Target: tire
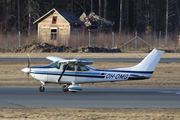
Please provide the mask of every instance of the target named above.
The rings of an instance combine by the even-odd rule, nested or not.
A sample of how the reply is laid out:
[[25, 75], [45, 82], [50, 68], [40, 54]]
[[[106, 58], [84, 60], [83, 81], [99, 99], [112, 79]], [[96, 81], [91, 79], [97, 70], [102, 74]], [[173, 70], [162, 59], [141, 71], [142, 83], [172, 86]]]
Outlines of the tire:
[[62, 88], [62, 89], [64, 92], [68, 92], [69, 91], [67, 87], [67, 86], [64, 85]]
[[46, 91], [45, 90], [45, 88], [41, 86], [40, 88], [39, 86], [39, 91], [42, 92]]

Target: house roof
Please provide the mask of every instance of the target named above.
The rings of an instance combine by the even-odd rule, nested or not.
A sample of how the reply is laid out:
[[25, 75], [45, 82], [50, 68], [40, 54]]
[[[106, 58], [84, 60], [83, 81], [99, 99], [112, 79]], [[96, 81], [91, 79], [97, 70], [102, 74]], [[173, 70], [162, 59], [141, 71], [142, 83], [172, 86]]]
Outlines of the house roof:
[[64, 12], [64, 11], [57, 10], [54, 8], [48, 12], [38, 19], [32, 24], [34, 24], [38, 23], [45, 19], [46, 17], [50, 15], [56, 11], [57, 12], [65, 18], [70, 24], [71, 25], [78, 25], [82, 26], [85, 24], [80, 20], [79, 19], [79, 18], [72, 13], [68, 12]]
[[97, 15], [93, 12], [90, 12], [90, 13], [87, 17], [84, 12], [80, 17], [80, 20], [83, 21], [87, 28], [88, 27], [92, 27], [92, 26], [100, 28], [101, 27], [112, 28], [114, 24], [115, 23], [113, 23], [108, 20], [101, 17]]

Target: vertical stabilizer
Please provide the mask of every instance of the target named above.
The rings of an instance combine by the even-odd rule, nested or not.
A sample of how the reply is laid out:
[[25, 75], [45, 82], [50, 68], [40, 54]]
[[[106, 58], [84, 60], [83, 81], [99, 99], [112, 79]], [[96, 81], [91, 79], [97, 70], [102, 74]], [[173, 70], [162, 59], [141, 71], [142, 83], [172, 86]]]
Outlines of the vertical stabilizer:
[[136, 71], [154, 71], [157, 65], [160, 60], [160, 59], [163, 54], [165, 52], [161, 50], [157, 50], [155, 47], [140, 63], [132, 67], [124, 68], [120, 68], [115, 70], [121, 70]]
[[156, 48], [152, 50], [139, 64], [133, 67], [132, 66], [132, 70], [139, 71], [154, 71], [156, 67], [159, 62], [162, 55], [163, 55], [164, 51], [160, 50], [156, 50]]

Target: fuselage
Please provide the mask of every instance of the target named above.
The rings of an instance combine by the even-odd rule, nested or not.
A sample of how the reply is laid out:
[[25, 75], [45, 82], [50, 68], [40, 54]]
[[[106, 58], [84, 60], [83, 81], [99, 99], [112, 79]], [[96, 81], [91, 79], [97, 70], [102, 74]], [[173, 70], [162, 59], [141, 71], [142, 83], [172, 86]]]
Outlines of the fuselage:
[[30, 67], [30, 73], [32, 76], [34, 78], [38, 80], [42, 81], [46, 83], [50, 83], [67, 84], [75, 83], [77, 84], [82, 83], [86, 83], [105, 82], [124, 81], [129, 80], [146, 79], [150, 78], [153, 72], [154, 71], [136, 71], [118, 70], [106, 70], [96, 69], [87, 65], [80, 66], [76, 65], [68, 65], [68, 66], [60, 81], [58, 81], [59, 78], [62, 74], [65, 65], [60, 63], [57, 61], [58, 62], [54, 62], [46, 66], [40, 66]]
[[30, 65], [30, 58], [29, 56], [28, 63], [28, 64], [26, 68], [22, 69], [22, 71], [28, 74], [30, 73], [34, 78], [40, 81], [42, 85], [40, 86], [39, 90], [40, 92], [44, 92], [45, 88], [44, 87], [46, 83], [53, 83], [64, 84], [62, 88], [63, 91], [66, 92], [70, 91], [72, 92], [81, 91], [82, 87], [75, 84], [89, 83], [104, 82], [124, 81], [131, 80], [136, 80], [149, 79], [152, 75], [160, 59], [164, 52], [165, 51], [159, 50], [155, 48], [138, 64], [134, 66], [130, 67], [122, 68], [117, 68], [105, 70], [98, 69], [88, 66], [94, 63], [94, 61], [91, 61], [83, 59], [76, 58], [72, 59], [67, 59], [51, 56], [45, 57], [49, 60], [54, 61], [50, 64], [45, 66], [39, 66], [29, 67]]

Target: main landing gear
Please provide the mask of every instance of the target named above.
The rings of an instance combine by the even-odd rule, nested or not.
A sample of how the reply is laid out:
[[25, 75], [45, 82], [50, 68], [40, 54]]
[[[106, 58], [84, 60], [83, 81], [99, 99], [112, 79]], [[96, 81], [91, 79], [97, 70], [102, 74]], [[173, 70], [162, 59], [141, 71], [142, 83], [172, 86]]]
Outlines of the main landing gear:
[[62, 89], [64, 92], [68, 92], [69, 91], [68, 88], [69, 84], [67, 85], [63, 85]]
[[[46, 91], [45, 90], [45, 86], [44, 88], [45, 82], [41, 81], [42, 85], [42, 86], [39, 87], [39, 91], [42, 92]], [[69, 91], [68, 88], [70, 84], [66, 84], [68, 85], [64, 85], [62, 88], [62, 89], [64, 92], [68, 92]]]
[[[68, 86], [69, 88], [70, 84], [65, 84], [65, 86], [64, 84], [62, 88], [63, 92], [68, 92], [69, 91]], [[41, 81], [42, 85], [39, 87], [39, 91], [42, 92], [46, 91], [45, 90], [45, 86], [44, 88], [45, 85], [45, 82]], [[69, 92], [75, 93], [76, 91], [69, 90], [71, 91]], [[71, 87], [71, 89], [72, 89], [72, 88]], [[81, 89], [82, 91], [82, 88]]]

